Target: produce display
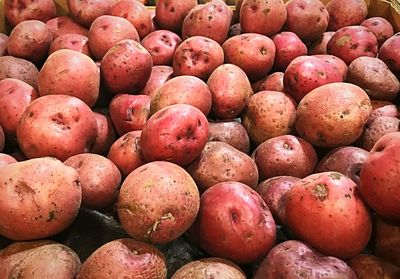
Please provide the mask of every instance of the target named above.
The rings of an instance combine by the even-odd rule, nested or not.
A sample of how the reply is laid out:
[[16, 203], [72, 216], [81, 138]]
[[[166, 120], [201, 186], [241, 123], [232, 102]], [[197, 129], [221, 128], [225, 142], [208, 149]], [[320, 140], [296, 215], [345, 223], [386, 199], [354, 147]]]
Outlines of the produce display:
[[155, 0], [0, 0], [0, 278], [39, 279], [168, 279], [400, 279], [400, 9], [397, 1], [331, 0]]

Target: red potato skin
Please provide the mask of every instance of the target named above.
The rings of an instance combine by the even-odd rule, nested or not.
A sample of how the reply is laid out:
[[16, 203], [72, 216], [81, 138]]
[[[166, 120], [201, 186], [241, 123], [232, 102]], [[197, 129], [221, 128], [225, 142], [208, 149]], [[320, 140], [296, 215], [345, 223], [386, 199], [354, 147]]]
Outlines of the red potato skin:
[[172, 162], [182, 166], [187, 165], [199, 156], [207, 141], [208, 137], [208, 122], [204, 114], [198, 109], [190, 105], [182, 104], [175, 104], [167, 107], [153, 114], [146, 123], [143, 128], [140, 140], [143, 156], [148, 161], [164, 160]]
[[101, 75], [105, 86], [110, 93], [114, 95], [121, 93], [134, 93], [139, 91], [144, 88], [152, 72], [152, 59], [148, 51], [137, 42], [133, 40], [124, 40], [121, 41], [111, 48], [103, 58], [101, 62]]
[[53, 40], [53, 41], [50, 46], [49, 51], [49, 55], [58, 50], [63, 49], [69, 49], [77, 51], [82, 53], [90, 57], [91, 57], [91, 54], [88, 43], [88, 37], [78, 34], [66, 34], [60, 36]]
[[160, 28], [169, 30], [178, 33], [181, 29], [182, 24], [186, 16], [192, 8], [194, 8], [199, 2], [195, 0], [160, 0], [156, 2], [155, 16], [155, 20], [157, 24], [158, 24]]
[[348, 265], [353, 269], [359, 279], [394, 279], [399, 278], [400, 274], [400, 268], [393, 265], [373, 255], [361, 254], [354, 257], [347, 261]]
[[9, 38], [6, 34], [0, 33], [0, 57], [6, 54], [7, 52], [7, 46]]
[[89, 28], [96, 18], [105, 15], [111, 7], [113, 5], [116, 3], [116, 0], [98, 0], [94, 1], [84, 0], [83, 1], [79, 0], [66, 0], [69, 12], [76, 22], [88, 28]]
[[360, 25], [366, 27], [373, 32], [377, 39], [378, 43], [378, 44], [379, 49], [386, 40], [394, 35], [394, 32], [393, 27], [389, 21], [382, 17], [372, 17], [363, 21]]
[[368, 8], [364, 0], [330, 0], [325, 6], [329, 14], [329, 18], [328, 31], [335, 31], [346, 26], [357, 25], [366, 19], [368, 12]]
[[312, 56], [320, 59], [330, 64], [339, 72], [342, 77], [343, 82], [345, 80], [346, 80], [347, 75], [348, 67], [345, 62], [341, 59], [333, 55], [325, 54], [318, 54]]
[[396, 33], [396, 34], [385, 41], [382, 45], [379, 51], [378, 58], [385, 62], [389, 68], [395, 75], [399, 75], [400, 73], [400, 33]]
[[173, 56], [175, 51], [178, 46], [182, 41], [178, 35], [170, 31], [166, 30], [159, 30], [152, 32], [142, 39], [141, 43], [144, 48], [149, 52], [152, 57], [153, 65], [168, 65], [166, 66], [172, 65]]
[[148, 95], [144, 95], [117, 94], [111, 101], [109, 107], [109, 112], [110, 116], [115, 128], [118, 135], [121, 136], [128, 132], [137, 130], [141, 130], [147, 121], [150, 115], [150, 105], [151, 99]]
[[15, 158], [7, 154], [1, 153], [0, 154], [0, 168], [4, 166], [10, 164], [15, 163], [18, 161]]
[[53, 18], [47, 21], [46, 20], [46, 24], [50, 30], [54, 39], [62, 35], [74, 33], [72, 34], [79, 34], [87, 37], [88, 35], [88, 29], [82, 26], [77, 23], [71, 18], [67, 16], [61, 16]]
[[335, 32], [333, 31], [326, 31], [328, 32], [324, 32], [323, 35], [308, 48], [308, 54], [311, 55], [323, 54], [327, 54], [327, 46], [328, 42]]
[[239, 66], [246, 74], [251, 81], [255, 81], [265, 77], [272, 68], [274, 62], [276, 51], [275, 46], [272, 40], [266, 36], [258, 34], [250, 33], [248, 34], [243, 34], [232, 37], [224, 42], [222, 46], [225, 57], [225, 63], [230, 63]]
[[151, 75], [150, 76], [145, 86], [141, 91], [140, 94], [147, 95], [153, 98], [156, 94], [158, 89], [167, 81], [173, 78], [173, 68], [169, 66], [163, 66], [157, 65], [152, 67]]
[[282, 72], [275, 72], [270, 75], [268, 75], [266, 79], [259, 85], [258, 90], [259, 91], [276, 91], [286, 93], [284, 89], [283, 78], [284, 80], [284, 73]]
[[209, 189], [201, 196], [200, 209], [195, 222], [190, 229], [190, 233], [200, 246], [212, 256], [222, 257], [233, 261], [237, 263], [249, 263], [261, 258], [266, 255], [275, 243], [276, 235], [276, 225], [268, 208], [260, 196], [252, 189], [246, 185], [238, 182], [223, 182], [215, 185]]
[[391, 102], [387, 101], [377, 100], [371, 100], [372, 110], [372, 112], [368, 120], [368, 121], [372, 121], [375, 118], [382, 116], [387, 116], [400, 118], [400, 111], [399, 111], [397, 106]]
[[225, 121], [209, 122], [209, 136], [208, 141], [219, 141], [224, 142], [229, 144], [238, 150], [246, 154], [248, 154], [250, 150], [250, 140], [246, 130], [245, 129], [242, 124], [236, 121], [226, 120]]
[[382, 258], [399, 267], [400, 267], [400, 259], [398, 256], [400, 252], [400, 222], [391, 222], [384, 220], [380, 217], [376, 217], [375, 228], [374, 251], [374, 255], [378, 256]]
[[30, 1], [23, 1], [23, 2], [16, 0], [5, 0], [4, 3], [4, 14], [11, 26], [13, 27], [25, 20], [38, 20], [44, 22], [56, 17], [56, 7], [54, 2], [50, 0]]
[[368, 209], [359, 196], [356, 184], [349, 178], [337, 172], [324, 172], [311, 175], [295, 183], [286, 196], [285, 210], [287, 227], [298, 237], [323, 254], [336, 257], [342, 259], [346, 259], [360, 253], [365, 247], [370, 239], [372, 228], [371, 218]]
[[361, 170], [360, 179], [360, 190], [369, 205], [381, 216], [388, 219], [400, 220], [400, 203], [399, 205], [400, 193], [399, 189], [400, 187], [400, 173], [397, 171], [400, 166], [400, 162], [398, 158], [400, 151], [400, 132], [394, 132], [385, 135], [378, 140], [372, 149]]
[[275, 35], [272, 39], [275, 45], [276, 51], [274, 63], [274, 68], [278, 70], [285, 70], [292, 60], [299, 56], [307, 55], [307, 48], [306, 46], [295, 33], [291, 32], [282, 32]]
[[110, 149], [111, 145], [116, 141], [116, 134], [113, 126], [112, 121], [108, 114], [99, 113], [94, 111], [94, 115], [96, 119], [97, 127], [97, 137], [92, 147], [91, 152], [97, 154], [107, 154]]
[[36, 66], [31, 62], [27, 60], [19, 58], [16, 58], [12, 56], [2, 56], [0, 59], [0, 80], [7, 78], [13, 78], [18, 79], [25, 82], [30, 85], [37, 90], [37, 77], [39, 72]]

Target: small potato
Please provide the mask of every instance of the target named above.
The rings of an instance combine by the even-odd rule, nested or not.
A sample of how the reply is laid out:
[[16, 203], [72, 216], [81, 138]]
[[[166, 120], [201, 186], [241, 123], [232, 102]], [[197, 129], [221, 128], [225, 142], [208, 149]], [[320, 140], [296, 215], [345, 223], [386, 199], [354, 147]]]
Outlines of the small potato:
[[371, 255], [364, 254], [360, 254], [352, 258], [347, 261], [348, 265], [353, 269], [359, 279], [394, 279], [399, 278], [400, 274], [400, 267], [397, 267], [375, 256]]
[[175, 76], [184, 75], [192, 75], [201, 79], [206, 80], [217, 67], [223, 64], [224, 60], [224, 52], [221, 46], [213, 40], [202, 36], [195, 36], [187, 39], [178, 46], [173, 57], [173, 67]]
[[115, 141], [116, 140], [116, 136], [113, 125], [111, 119], [108, 114], [104, 113], [93, 112], [96, 119], [97, 127], [97, 136], [95, 141], [91, 149], [92, 154], [93, 153], [100, 154], [107, 154], [111, 146]]
[[372, 17], [363, 21], [360, 25], [366, 27], [373, 32], [377, 39], [378, 43], [378, 44], [379, 49], [386, 40], [394, 35], [394, 32], [393, 27], [390, 22], [386, 19], [382, 17]]
[[326, 4], [326, 8], [329, 13], [329, 18], [328, 31], [335, 31], [346, 26], [357, 25], [366, 19], [368, 12], [368, 8], [364, 0], [331, 0]]
[[226, 121], [209, 122], [209, 136], [208, 141], [217, 141], [224, 142], [232, 146], [243, 153], [248, 154], [250, 150], [250, 140], [247, 132], [241, 123], [237, 121], [225, 120]]
[[178, 33], [180, 32], [182, 24], [186, 16], [192, 8], [193, 8], [198, 4], [198, 0], [160, 0], [156, 2], [155, 17], [155, 21], [162, 29], [166, 29]]
[[50, 0], [42, 0], [34, 1], [24, 0], [20, 1], [16, 0], [5, 0], [4, 3], [4, 14], [11, 26], [13, 27], [25, 20], [38, 20], [44, 22], [56, 17], [56, 7], [54, 1]]
[[151, 73], [149, 79], [148, 79], [146, 84], [139, 94], [147, 95], [151, 97], [154, 97], [157, 92], [157, 91], [164, 83], [172, 78], [173, 78], [173, 68], [169, 66], [157, 66], [157, 65], [152, 67]]
[[31, 62], [27, 60], [19, 58], [16, 58], [12, 56], [2, 56], [0, 59], [0, 80], [7, 78], [13, 78], [18, 79], [25, 82], [30, 85], [37, 90], [37, 77], [39, 72], [36, 66]]
[[4, 153], [0, 153], [0, 168], [6, 165], [15, 163], [18, 161], [15, 158], [9, 155]]
[[400, 42], [400, 32], [399, 32], [385, 41], [379, 50], [378, 58], [385, 62], [389, 68], [395, 75], [399, 75], [400, 73], [400, 54], [399, 50]]
[[328, 42], [335, 32], [331, 31], [327, 31], [329, 32], [324, 32], [322, 36], [311, 45], [308, 49], [308, 54], [310, 55], [323, 54], [327, 54], [327, 46]]
[[275, 72], [270, 75], [268, 75], [266, 79], [259, 85], [258, 91], [266, 91], [264, 90], [273, 91], [277, 91], [286, 93], [284, 87], [283, 81], [284, 77], [284, 73], [282, 72]]
[[307, 55], [307, 48], [306, 46], [295, 33], [291, 32], [282, 32], [273, 36], [272, 39], [275, 45], [276, 51], [274, 63], [274, 68], [278, 70], [285, 70], [292, 60], [299, 56]]
[[7, 46], [9, 38], [6, 34], [0, 33], [0, 57], [6, 54], [7, 50]]
[[153, 65], [172, 65], [173, 56], [175, 51], [178, 46], [182, 41], [178, 35], [170, 31], [166, 30], [158, 30], [153, 32], [152, 32], [142, 39], [141, 43], [144, 48], [149, 52], [152, 57], [153, 61]]
[[82, 26], [77, 23], [71, 18], [67, 16], [59, 16], [47, 21], [46, 24], [50, 30], [54, 39], [62, 35], [69, 34], [79, 34], [87, 37], [88, 35], [88, 29]]
[[68, 7], [69, 12], [75, 21], [84, 26], [88, 28], [90, 27], [94, 20], [101, 16], [105, 15], [109, 10], [116, 2], [116, 0], [98, 0], [94, 1], [84, 0], [66, 0]]
[[88, 43], [88, 37], [78, 34], [65, 34], [57, 37], [51, 44], [49, 50], [49, 55], [58, 50], [63, 49], [69, 49], [77, 51], [82, 53], [90, 57], [91, 57], [91, 54]]

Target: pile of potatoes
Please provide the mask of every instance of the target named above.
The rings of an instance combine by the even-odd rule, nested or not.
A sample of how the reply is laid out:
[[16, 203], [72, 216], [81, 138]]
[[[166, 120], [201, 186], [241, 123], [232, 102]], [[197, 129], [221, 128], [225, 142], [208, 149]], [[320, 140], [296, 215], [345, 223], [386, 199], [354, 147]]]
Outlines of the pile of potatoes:
[[182, 279], [186, 278], [327, 279], [400, 279], [400, 85], [400, 36], [386, 18], [368, 16], [368, 5], [362, 0], [263, 0], [228, 1], [158, 0], [154, 11], [145, 6], [149, 1], [123, 0], [66, 0], [68, 15], [58, 16], [53, 0], [4, 0], [4, 11], [11, 33], [0, 35], [0, 153], [0, 223], [0, 278], [100, 278]]

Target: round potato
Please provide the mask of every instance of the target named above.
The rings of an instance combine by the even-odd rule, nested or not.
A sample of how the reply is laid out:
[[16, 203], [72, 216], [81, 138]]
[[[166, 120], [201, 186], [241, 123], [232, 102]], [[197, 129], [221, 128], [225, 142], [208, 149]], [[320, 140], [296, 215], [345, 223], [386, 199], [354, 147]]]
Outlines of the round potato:
[[172, 78], [173, 78], [173, 68], [169, 66], [163, 66], [157, 65], [152, 67], [152, 70], [149, 78], [144, 88], [142, 89], [140, 94], [147, 95], [151, 97], [153, 97], [156, 95], [157, 91], [164, 83]]
[[54, 40], [55, 39], [61, 35], [70, 34], [79, 34], [87, 37], [88, 35], [88, 29], [82, 26], [77, 23], [71, 18], [68, 16], [59, 16], [45, 22], [52, 34]]
[[77, 51], [87, 55], [87, 56], [91, 57], [91, 54], [88, 43], [88, 37], [85, 36], [80, 34], [76, 34], [72, 33], [73, 34], [66, 34], [58, 36], [51, 44], [49, 50], [49, 55], [58, 50], [63, 49], [69, 49]]
[[192, 8], [193, 8], [198, 4], [198, 0], [156, 0], [155, 19], [156, 23], [163, 29], [166, 29], [178, 33], [180, 32], [183, 22], [186, 16]]
[[379, 139], [385, 135], [391, 133], [400, 131], [400, 120], [396, 117], [385, 116], [381, 116], [373, 119], [373, 120], [367, 122], [365, 126], [363, 134], [360, 137], [357, 142], [358, 146], [359, 146], [368, 151], [370, 151]]
[[396, 279], [400, 274], [400, 268], [385, 261], [373, 255], [364, 254], [360, 254], [352, 258], [347, 261], [348, 264], [353, 270], [357, 275], [357, 278], [362, 279], [379, 279], [383, 278], [388, 279]]
[[116, 136], [112, 122], [112, 121], [108, 114], [104, 113], [93, 112], [96, 119], [97, 127], [97, 136], [95, 141], [91, 149], [92, 154], [93, 153], [100, 154], [107, 154], [111, 146], [115, 141], [116, 140]]
[[94, 1], [84, 0], [66, 0], [69, 12], [74, 19], [76, 21], [86, 27], [90, 27], [95, 19], [106, 14], [110, 8], [117, 0], [98, 0]]
[[297, 57], [307, 55], [307, 47], [294, 32], [282, 32], [275, 35], [272, 38], [275, 45], [276, 51], [274, 63], [274, 68], [278, 70], [284, 71], [293, 59]]
[[341, 28], [346, 26], [357, 25], [366, 19], [368, 12], [368, 8], [364, 0], [331, 0], [326, 4], [326, 8], [329, 13], [329, 18], [328, 31], [335, 31]]
[[20, 58], [16, 58], [12, 56], [2, 56], [0, 59], [0, 80], [7, 78], [13, 78], [18, 79], [25, 82], [30, 85], [37, 90], [37, 79], [39, 72], [37, 67], [31, 62], [27, 60]]
[[385, 62], [389, 68], [393, 73], [397, 75], [400, 74], [400, 52], [398, 51], [398, 47], [400, 44], [400, 32], [398, 33], [386, 40], [379, 50], [378, 58]]
[[4, 14], [11, 26], [13, 27], [22, 22], [26, 20], [38, 20], [44, 22], [56, 17], [56, 7], [54, 1], [50, 0], [42, 0], [34, 1], [24, 0], [20, 1], [16, 0], [7, 0], [3, 2], [4, 4]]
[[282, 72], [275, 72], [270, 75], [267, 76], [265, 80], [262, 81], [258, 88], [258, 91], [266, 91], [264, 90], [271, 91], [277, 91], [281, 92], [286, 93], [284, 87], [283, 78], [284, 80], [284, 73]]
[[380, 48], [382, 45], [386, 40], [394, 35], [394, 32], [393, 27], [390, 22], [386, 19], [382, 17], [372, 17], [363, 21], [360, 25], [366, 27], [373, 32], [376, 37], [378, 41], [378, 47]]
[[2, 152], [4, 148], [5, 144], [5, 135], [2, 127], [0, 124], [0, 152]]
[[308, 49], [308, 54], [311, 55], [323, 54], [327, 54], [327, 46], [328, 42], [335, 32], [331, 31], [326, 31], [328, 32], [324, 32], [322, 36], [312, 44], [311, 45]]
[[9, 38], [6, 34], [0, 33], [0, 57], [6, 54], [7, 50], [7, 46]]
[[0, 153], [0, 167], [2, 167], [6, 165], [15, 163], [18, 161], [15, 158], [9, 155], [4, 153]]
[[224, 142], [232, 146], [238, 150], [244, 153], [248, 154], [250, 150], [250, 140], [248, 134], [246, 130], [240, 122], [231, 120], [223, 120], [225, 121], [209, 122], [209, 136], [208, 141], [217, 141]]

